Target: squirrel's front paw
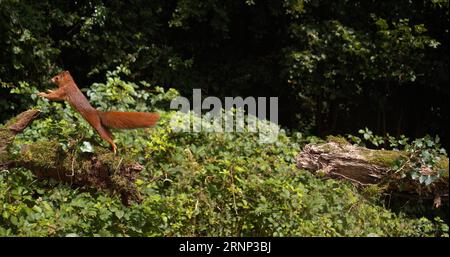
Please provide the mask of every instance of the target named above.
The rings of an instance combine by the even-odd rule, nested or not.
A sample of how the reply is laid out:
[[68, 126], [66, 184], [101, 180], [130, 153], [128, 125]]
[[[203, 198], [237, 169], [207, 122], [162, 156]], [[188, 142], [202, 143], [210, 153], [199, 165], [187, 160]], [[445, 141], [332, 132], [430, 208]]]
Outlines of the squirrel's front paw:
[[47, 95], [47, 94], [43, 92], [40, 92], [36, 95], [42, 97], [46, 97]]

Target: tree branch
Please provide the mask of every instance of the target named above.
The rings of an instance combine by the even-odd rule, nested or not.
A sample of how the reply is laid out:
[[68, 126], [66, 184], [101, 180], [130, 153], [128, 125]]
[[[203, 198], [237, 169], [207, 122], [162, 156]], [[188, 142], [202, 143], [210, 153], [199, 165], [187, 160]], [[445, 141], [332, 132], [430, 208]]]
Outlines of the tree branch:
[[76, 187], [81, 187], [87, 190], [108, 190], [112, 193], [119, 193], [124, 204], [129, 205], [133, 201], [140, 201], [141, 199], [135, 184], [136, 179], [143, 168], [140, 164], [135, 161], [125, 157], [120, 157], [116, 156], [108, 150], [100, 147], [94, 148], [94, 153], [86, 153], [63, 151], [57, 141], [40, 141], [27, 145], [22, 146], [19, 154], [10, 153], [9, 148], [13, 142], [14, 136], [20, 133], [38, 117], [40, 112], [39, 110], [28, 110], [18, 115], [14, 118], [8, 121], [4, 126], [0, 127], [0, 170], [10, 169], [19, 167], [28, 169], [34, 173], [39, 179], [53, 179], [62, 183], [66, 183]]

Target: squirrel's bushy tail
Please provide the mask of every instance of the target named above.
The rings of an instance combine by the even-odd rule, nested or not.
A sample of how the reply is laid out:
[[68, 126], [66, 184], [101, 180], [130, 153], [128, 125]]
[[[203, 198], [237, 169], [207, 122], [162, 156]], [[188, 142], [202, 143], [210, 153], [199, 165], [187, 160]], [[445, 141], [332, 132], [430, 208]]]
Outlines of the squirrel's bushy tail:
[[157, 113], [135, 112], [123, 112], [113, 111], [103, 112], [99, 111], [98, 113], [100, 117], [102, 125], [109, 128], [128, 129], [141, 128], [150, 127], [155, 125], [161, 116]]

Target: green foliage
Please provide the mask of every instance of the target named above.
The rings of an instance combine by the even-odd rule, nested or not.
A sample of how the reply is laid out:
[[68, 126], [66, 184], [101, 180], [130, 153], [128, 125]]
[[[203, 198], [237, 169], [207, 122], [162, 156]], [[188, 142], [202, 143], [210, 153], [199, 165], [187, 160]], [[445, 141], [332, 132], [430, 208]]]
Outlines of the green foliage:
[[375, 135], [370, 129], [366, 128], [359, 130], [360, 136], [346, 135], [350, 142], [367, 147], [374, 147], [378, 149], [388, 149], [392, 151], [384, 151], [378, 150], [376, 155], [372, 157], [373, 161], [385, 166], [390, 166], [392, 170], [392, 175], [395, 181], [391, 186], [396, 187], [395, 191], [402, 191], [409, 188], [410, 192], [412, 187], [419, 197], [416, 199], [412, 199], [399, 197], [390, 195], [389, 188], [378, 188], [381, 190], [378, 196], [388, 194], [388, 205], [394, 210], [401, 211], [416, 216], [426, 215], [429, 216], [439, 216], [448, 221], [448, 202], [439, 202], [440, 209], [430, 207], [437, 203], [433, 201], [435, 196], [432, 192], [441, 191], [446, 189], [437, 189], [437, 181], [442, 182], [448, 180], [448, 169], [449, 165], [447, 152], [440, 144], [440, 137], [435, 137], [427, 136], [410, 141], [406, 136], [395, 137], [388, 134], [384, 136]]
[[[193, 88], [202, 88], [207, 94], [219, 96], [242, 95], [280, 96], [280, 122], [291, 129], [318, 134], [346, 133], [365, 126], [371, 127], [378, 133], [394, 132], [409, 134], [440, 134], [442, 139], [447, 143], [448, 99], [448, 1], [435, 0], [417, 1], [404, 0], [383, 2], [373, 0], [355, 1], [292, 0], [274, 1], [239, 0], [229, 1], [211, 0], [198, 2], [193, 0], [135, 1], [128, 3], [120, 1], [24, 1], [2, 0], [0, 7], [0, 120], [5, 120], [13, 113], [33, 105], [28, 100], [9, 93], [10, 89], [23, 88], [21, 84], [42, 90], [51, 76], [61, 69], [71, 70], [81, 88], [102, 80], [107, 71], [123, 63], [131, 69], [126, 78], [136, 83], [140, 90], [146, 87], [138, 81], [145, 81], [168, 88], [174, 87], [184, 95], [190, 94]], [[411, 110], [413, 105], [415, 115], [405, 115], [406, 110]]]
[[[411, 219], [380, 207], [371, 193], [360, 195], [351, 186], [320, 180], [294, 168], [294, 156], [300, 145], [322, 140], [310, 134], [344, 134], [366, 126], [373, 129], [360, 130], [361, 137], [348, 135], [348, 141], [370, 147], [404, 150], [409, 154], [405, 161], [397, 164], [397, 169], [408, 171], [403, 175], [416, 179], [425, 186], [437, 179], [443, 179], [439, 170], [431, 174], [427, 172], [430, 167], [441, 167], [446, 155], [434, 139], [426, 138], [410, 142], [407, 137], [377, 136], [385, 133], [414, 135], [437, 134], [448, 144], [448, 0], [410, 1], [287, 0], [279, 1], [238, 0], [232, 1], [209, 0], [205, 1], [183, 0], [146, 1], [57, 1], [1, 0], [0, 8], [0, 122], [27, 108], [39, 108], [43, 113], [39, 120], [17, 137], [12, 149], [17, 154], [21, 146], [30, 142], [55, 140], [66, 151], [93, 152], [98, 145], [108, 147], [67, 103], [50, 102], [37, 97], [37, 92], [47, 90], [49, 78], [61, 69], [69, 69], [95, 107], [105, 110], [159, 111], [162, 115], [160, 125], [153, 129], [122, 131], [115, 134], [120, 153], [137, 159], [146, 167], [138, 184], [145, 201], [125, 209], [115, 197], [101, 193], [87, 193], [71, 189], [67, 186], [35, 181], [30, 171], [18, 169], [0, 173], [0, 235], [149, 235], [358, 235], [403, 236], [448, 235], [448, 227], [439, 220]], [[280, 123], [300, 132], [288, 137], [283, 130], [276, 144], [260, 145], [256, 134], [175, 133], [168, 124], [174, 113], [168, 111], [168, 103], [180, 93], [188, 96], [194, 88], [202, 88], [206, 94], [218, 96], [243, 95], [280, 96]], [[334, 142], [345, 143], [345, 139], [334, 137]]]
[[409, 169], [408, 175], [414, 180], [418, 180], [422, 184], [426, 186], [441, 178], [446, 174], [447, 176], [445, 179], [448, 179], [448, 161], [446, 150], [439, 147], [439, 137], [433, 138], [427, 136], [427, 137], [414, 140], [411, 145], [406, 147], [406, 150], [409, 154], [408, 159], [400, 164], [402, 165], [399, 169], [405, 166]]
[[[310, 173], [296, 168], [294, 158], [302, 144], [318, 139], [305, 137], [299, 133], [290, 137], [281, 129], [277, 142], [270, 144], [259, 144], [257, 134], [246, 131], [239, 133], [190, 133], [174, 132], [169, 125], [169, 120], [175, 113], [159, 108], [163, 118], [157, 128], [118, 132], [116, 141], [122, 154], [135, 156], [145, 168], [136, 182], [144, 202], [126, 207], [121, 204], [119, 199], [104, 192], [87, 192], [51, 182], [37, 181], [29, 170], [16, 169], [0, 172], [0, 235], [11, 236], [375, 236], [448, 236], [448, 228], [442, 220], [422, 218], [412, 219], [401, 213], [395, 214], [381, 206], [378, 201], [360, 194], [351, 184], [317, 178]], [[66, 152], [77, 147], [82, 151], [90, 150], [90, 144], [97, 144], [101, 140], [92, 134], [91, 129], [64, 104], [37, 100], [36, 105], [45, 113], [43, 118], [37, 120], [16, 139], [15, 147], [34, 141], [44, 142], [51, 138], [67, 145]], [[154, 111], [155, 107], [177, 96], [177, 91], [157, 89], [144, 82], [146, 89], [138, 90], [135, 83], [122, 80], [119, 76], [122, 72], [110, 72], [105, 84], [95, 83], [87, 92], [96, 106], [107, 109], [112, 108], [122, 109], [137, 108], [142, 111]], [[115, 101], [116, 94], [122, 96], [124, 101]]]
[[[352, 111], [369, 103], [376, 107], [371, 111], [378, 112], [386, 107], [386, 102], [393, 93], [400, 91], [397, 87], [415, 82], [419, 76], [425, 77], [422, 70], [424, 57], [426, 52], [439, 47], [440, 43], [427, 34], [427, 29], [423, 23], [416, 24], [411, 19], [394, 17], [382, 18], [377, 15], [387, 15], [379, 13], [372, 9], [363, 10], [355, 6], [364, 5], [356, 2], [352, 4], [347, 1], [334, 1], [328, 4], [322, 3], [310, 8], [329, 8], [331, 13], [330, 17], [322, 15], [312, 16], [307, 12], [295, 18], [300, 22], [293, 22], [290, 28], [291, 37], [298, 43], [284, 49], [285, 59], [285, 73], [292, 90], [296, 93], [302, 110], [301, 114], [302, 118], [300, 125], [306, 128], [313, 126], [327, 126], [339, 117], [353, 121]], [[379, 6], [386, 12], [390, 13], [389, 4]], [[333, 7], [337, 8], [335, 12], [331, 11]], [[405, 101], [399, 98], [397, 102]], [[353, 17], [351, 21], [347, 17]]]
[[358, 131], [362, 136], [362, 138], [348, 134], [348, 139], [352, 142], [363, 146], [367, 146], [367, 143], [372, 146], [394, 150], [400, 150], [406, 153], [404, 157], [391, 160], [394, 161], [392, 167], [397, 173], [402, 171], [401, 175], [418, 181], [426, 186], [443, 177], [447, 170], [448, 175], [448, 160], [446, 150], [440, 146], [440, 138], [437, 136], [433, 138], [427, 135], [426, 137], [417, 139], [409, 143], [409, 139], [403, 135], [397, 138], [387, 134], [383, 137], [383, 136], [374, 135], [372, 131], [367, 128]]

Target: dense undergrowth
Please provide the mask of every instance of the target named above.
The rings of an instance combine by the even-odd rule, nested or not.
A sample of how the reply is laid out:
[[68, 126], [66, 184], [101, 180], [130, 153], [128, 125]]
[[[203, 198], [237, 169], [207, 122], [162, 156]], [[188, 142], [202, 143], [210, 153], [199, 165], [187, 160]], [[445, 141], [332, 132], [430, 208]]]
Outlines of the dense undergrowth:
[[[298, 133], [288, 135], [281, 129], [277, 142], [270, 144], [258, 143], [258, 134], [248, 132], [236, 133], [185, 133], [173, 131], [168, 123], [175, 112], [168, 109], [168, 102], [179, 94], [174, 90], [164, 90], [143, 82], [139, 87], [133, 83], [121, 80], [118, 71], [108, 73], [106, 84], [93, 84], [87, 93], [93, 105], [102, 109], [157, 111], [162, 114], [161, 122], [156, 128], [115, 132], [119, 155], [130, 155], [146, 167], [137, 182], [143, 201], [127, 207], [122, 205], [118, 196], [105, 192], [87, 192], [81, 188], [77, 189], [50, 181], [37, 181], [31, 171], [18, 168], [0, 172], [0, 235], [5, 236], [448, 236], [448, 226], [438, 217], [409, 217], [401, 211], [394, 212], [386, 208], [381, 195], [361, 193], [352, 185], [346, 182], [320, 179], [306, 171], [295, 168], [294, 157], [305, 143], [321, 140]], [[16, 138], [13, 151], [18, 151], [23, 144], [38, 141], [59, 140], [61, 148], [66, 151], [93, 151], [92, 145], [99, 144], [108, 147], [76, 113], [65, 103], [49, 102], [36, 98], [36, 89], [24, 84], [14, 92], [31, 98], [43, 113], [32, 125]]]

